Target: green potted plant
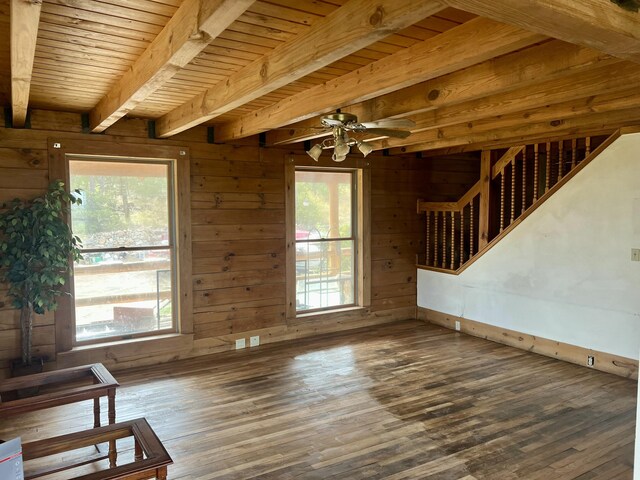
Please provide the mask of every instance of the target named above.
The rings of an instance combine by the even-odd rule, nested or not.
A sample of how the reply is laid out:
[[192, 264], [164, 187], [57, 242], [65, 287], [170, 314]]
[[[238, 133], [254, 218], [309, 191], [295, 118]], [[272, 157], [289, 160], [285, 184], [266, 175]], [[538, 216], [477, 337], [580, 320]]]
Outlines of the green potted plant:
[[81, 204], [80, 191], [66, 192], [63, 181], [57, 180], [51, 183], [45, 195], [28, 201], [16, 199], [2, 206], [4, 210], [0, 215], [0, 280], [8, 285], [8, 295], [15, 307], [21, 310], [20, 318], [22, 357], [12, 362], [13, 375], [22, 370], [28, 373], [33, 362], [32, 353], [33, 314], [40, 314], [57, 309], [57, 300], [71, 267], [71, 262], [81, 258], [80, 252], [81, 240], [73, 234], [66, 220], [70, 204]]

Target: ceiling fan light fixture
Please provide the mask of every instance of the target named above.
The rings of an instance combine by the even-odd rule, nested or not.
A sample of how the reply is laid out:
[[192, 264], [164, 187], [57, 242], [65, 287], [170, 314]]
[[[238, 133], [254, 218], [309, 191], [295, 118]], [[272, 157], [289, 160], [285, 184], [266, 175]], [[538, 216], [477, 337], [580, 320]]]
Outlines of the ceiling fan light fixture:
[[359, 150], [363, 155], [365, 157], [373, 151], [373, 146], [368, 143], [359, 141], [361, 142], [356, 143]]
[[339, 141], [340, 142], [336, 142], [336, 144], [334, 148], [335, 155], [339, 156], [340, 157], [346, 157], [350, 152], [350, 144], [346, 143]]
[[345, 159], [346, 161], [346, 153], [343, 155], [339, 155], [334, 149], [334, 152], [332, 156], [332, 160], [335, 162], [343, 162]]
[[343, 128], [337, 127], [333, 129], [334, 143], [334, 148], [335, 156], [339, 158], [344, 157], [350, 153], [350, 144], [351, 140], [348, 136], [346, 131]]
[[309, 150], [305, 152], [315, 161], [318, 162], [319, 158], [323, 151], [322, 145], [320, 144], [316, 144]]

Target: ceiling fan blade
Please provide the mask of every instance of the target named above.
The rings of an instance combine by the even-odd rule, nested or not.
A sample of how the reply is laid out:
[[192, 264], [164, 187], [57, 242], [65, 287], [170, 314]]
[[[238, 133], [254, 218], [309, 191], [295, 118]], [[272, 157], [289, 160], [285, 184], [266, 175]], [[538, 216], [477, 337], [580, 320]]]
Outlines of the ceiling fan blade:
[[375, 121], [369, 122], [364, 122], [359, 124], [368, 129], [373, 128], [398, 128], [409, 129], [414, 128], [416, 124], [412, 120], [405, 118], [399, 118], [397, 119], [383, 119]]
[[410, 131], [402, 130], [395, 130], [380, 128], [368, 128], [361, 131], [361, 133], [372, 134], [383, 136], [401, 138], [407, 138], [411, 133]]

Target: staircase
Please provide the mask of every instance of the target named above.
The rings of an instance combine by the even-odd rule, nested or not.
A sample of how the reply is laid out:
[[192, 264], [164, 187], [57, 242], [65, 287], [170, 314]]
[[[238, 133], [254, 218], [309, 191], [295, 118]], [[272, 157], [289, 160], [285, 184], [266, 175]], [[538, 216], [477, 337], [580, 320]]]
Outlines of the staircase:
[[489, 250], [566, 183], [625, 131], [618, 131], [609, 136], [583, 137], [516, 146], [507, 149], [482, 151], [480, 180], [456, 202], [432, 202], [418, 201], [418, 213], [424, 213], [426, 221], [425, 253], [419, 257], [418, 268], [453, 274], [459, 274]]

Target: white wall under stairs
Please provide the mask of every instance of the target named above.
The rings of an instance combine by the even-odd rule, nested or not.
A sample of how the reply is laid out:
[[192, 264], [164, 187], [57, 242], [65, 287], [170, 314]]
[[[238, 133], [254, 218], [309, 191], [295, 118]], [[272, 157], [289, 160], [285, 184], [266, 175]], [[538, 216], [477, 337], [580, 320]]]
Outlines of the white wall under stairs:
[[496, 326], [630, 358], [637, 358], [640, 345], [640, 262], [631, 262], [631, 248], [640, 248], [640, 134], [628, 134], [619, 138], [502, 240], [458, 276], [423, 270], [418, 270], [418, 306]]

